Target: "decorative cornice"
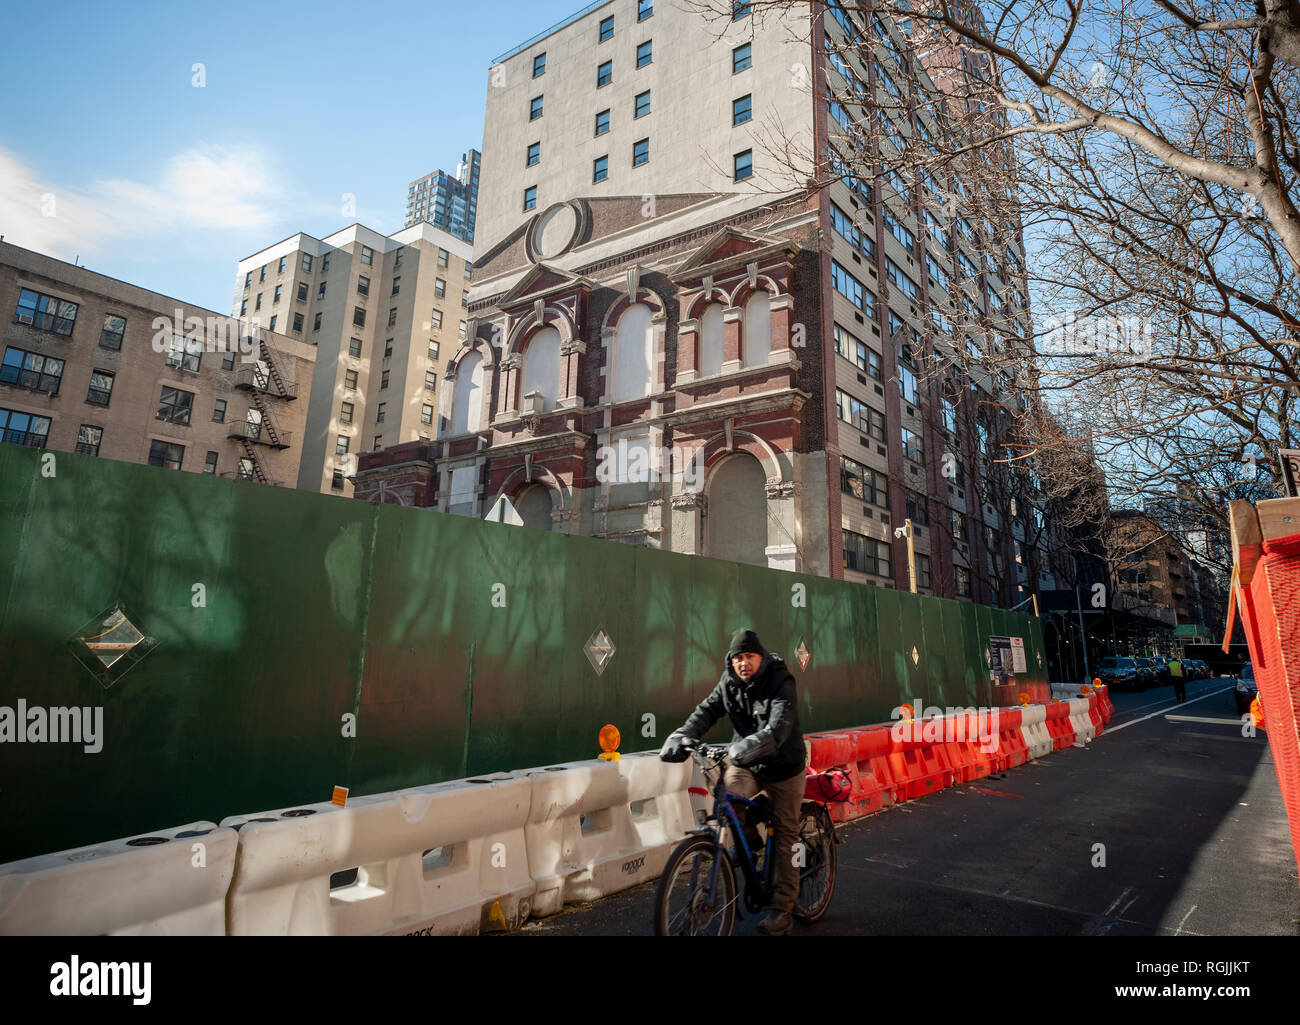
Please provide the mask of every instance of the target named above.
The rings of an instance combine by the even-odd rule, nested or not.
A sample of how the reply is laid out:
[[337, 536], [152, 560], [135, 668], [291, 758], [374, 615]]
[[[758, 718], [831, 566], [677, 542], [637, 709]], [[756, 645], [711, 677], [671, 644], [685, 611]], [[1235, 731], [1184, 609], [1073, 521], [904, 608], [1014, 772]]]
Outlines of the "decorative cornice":
[[796, 485], [794, 481], [787, 481], [777, 477], [768, 477], [765, 483], [766, 496], [770, 499], [792, 497], [796, 492]]
[[703, 492], [693, 491], [675, 494], [670, 497], [671, 507], [675, 510], [686, 510], [699, 509], [703, 512], [706, 502], [706, 498]]

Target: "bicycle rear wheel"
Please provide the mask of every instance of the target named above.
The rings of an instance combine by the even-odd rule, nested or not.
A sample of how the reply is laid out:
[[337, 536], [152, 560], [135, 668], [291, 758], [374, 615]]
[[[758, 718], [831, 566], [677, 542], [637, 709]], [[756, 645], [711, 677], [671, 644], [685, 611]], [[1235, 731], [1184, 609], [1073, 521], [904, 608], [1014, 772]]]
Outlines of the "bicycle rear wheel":
[[[731, 935], [736, 909], [736, 884], [733, 867], [725, 852], [708, 835], [699, 835], [687, 839], [671, 853], [656, 887], [655, 935]], [[717, 878], [712, 900], [709, 896], [710, 884], [714, 876], [715, 865]]]
[[837, 865], [836, 844], [833, 824], [825, 807], [817, 802], [807, 801], [802, 804], [799, 826], [799, 838], [804, 847], [805, 864], [800, 870], [800, 887], [792, 917], [801, 924], [811, 924], [819, 920], [828, 909], [835, 886]]

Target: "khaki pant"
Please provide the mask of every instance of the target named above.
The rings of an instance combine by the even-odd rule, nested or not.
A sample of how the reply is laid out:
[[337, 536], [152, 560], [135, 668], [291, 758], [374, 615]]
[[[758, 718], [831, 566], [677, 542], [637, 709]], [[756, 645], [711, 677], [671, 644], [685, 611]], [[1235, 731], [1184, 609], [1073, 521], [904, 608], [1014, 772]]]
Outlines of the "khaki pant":
[[[798, 829], [801, 806], [804, 798], [806, 774], [801, 772], [789, 780], [761, 786], [749, 770], [732, 765], [728, 761], [725, 772], [725, 784], [728, 790], [743, 797], [754, 798], [762, 789], [774, 806], [769, 827], [774, 832], [773, 855], [775, 862], [775, 874], [772, 907], [785, 912], [791, 912], [798, 897], [800, 868], [796, 862], [796, 846], [799, 840]], [[746, 808], [737, 808], [743, 824]]]

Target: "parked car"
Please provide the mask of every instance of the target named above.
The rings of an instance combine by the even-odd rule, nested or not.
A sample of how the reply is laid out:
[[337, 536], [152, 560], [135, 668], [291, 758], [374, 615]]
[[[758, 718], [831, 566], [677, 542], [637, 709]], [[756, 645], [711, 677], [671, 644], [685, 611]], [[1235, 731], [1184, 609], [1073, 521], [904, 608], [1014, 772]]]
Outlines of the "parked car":
[[1148, 686], [1157, 685], [1167, 681], [1160, 679], [1160, 668], [1153, 658], [1145, 657], [1136, 657], [1135, 661], [1144, 674], [1144, 681], [1141, 686]]
[[1097, 675], [1104, 684], [1115, 689], [1139, 691], [1143, 685], [1143, 677], [1134, 659], [1127, 657], [1106, 657], [1098, 666]]
[[1199, 659], [1191, 659], [1187, 662], [1192, 666], [1195, 673], [1195, 679], [1208, 679], [1213, 675], [1207, 663]]
[[1252, 663], [1248, 661], [1242, 666], [1241, 673], [1236, 685], [1234, 695], [1238, 715], [1244, 715], [1250, 710], [1250, 706], [1257, 694], [1257, 686], [1254, 678]]

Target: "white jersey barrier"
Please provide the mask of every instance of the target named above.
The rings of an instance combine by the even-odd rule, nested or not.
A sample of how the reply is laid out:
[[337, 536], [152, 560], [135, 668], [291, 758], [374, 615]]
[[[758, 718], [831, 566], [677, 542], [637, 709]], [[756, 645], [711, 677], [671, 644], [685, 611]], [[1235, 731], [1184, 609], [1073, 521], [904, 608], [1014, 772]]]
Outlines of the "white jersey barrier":
[[1082, 685], [1076, 684], [1052, 684], [1050, 688], [1053, 701], [1060, 700], [1069, 700], [1075, 698], [1080, 697], [1082, 693]]
[[533, 793], [530, 782], [502, 774], [447, 782], [351, 800], [343, 807], [328, 803], [225, 819], [221, 825], [239, 828], [239, 860], [228, 898], [228, 923], [230, 935], [476, 934], [491, 928], [512, 929], [528, 918], [533, 889], [523, 831]]
[[655, 751], [626, 755], [616, 761], [583, 761], [517, 771], [513, 775], [532, 786], [532, 803], [525, 831], [530, 871], [537, 888], [531, 911], [539, 917], [559, 912], [566, 901], [594, 900], [658, 877], [673, 847], [692, 829], [691, 762], [661, 763]]
[[1087, 697], [1070, 699], [1069, 703], [1070, 709], [1069, 719], [1076, 735], [1076, 744], [1085, 745], [1095, 739], [1096, 731], [1089, 713], [1089, 702]]
[[219, 936], [225, 934], [225, 901], [235, 863], [237, 833], [209, 822], [197, 822], [152, 834], [116, 840], [0, 865], [0, 935], [78, 935]]
[[1032, 705], [1023, 707], [1021, 728], [1031, 760], [1050, 754], [1053, 749], [1052, 739], [1046, 728], [1045, 721], [1046, 705]]

